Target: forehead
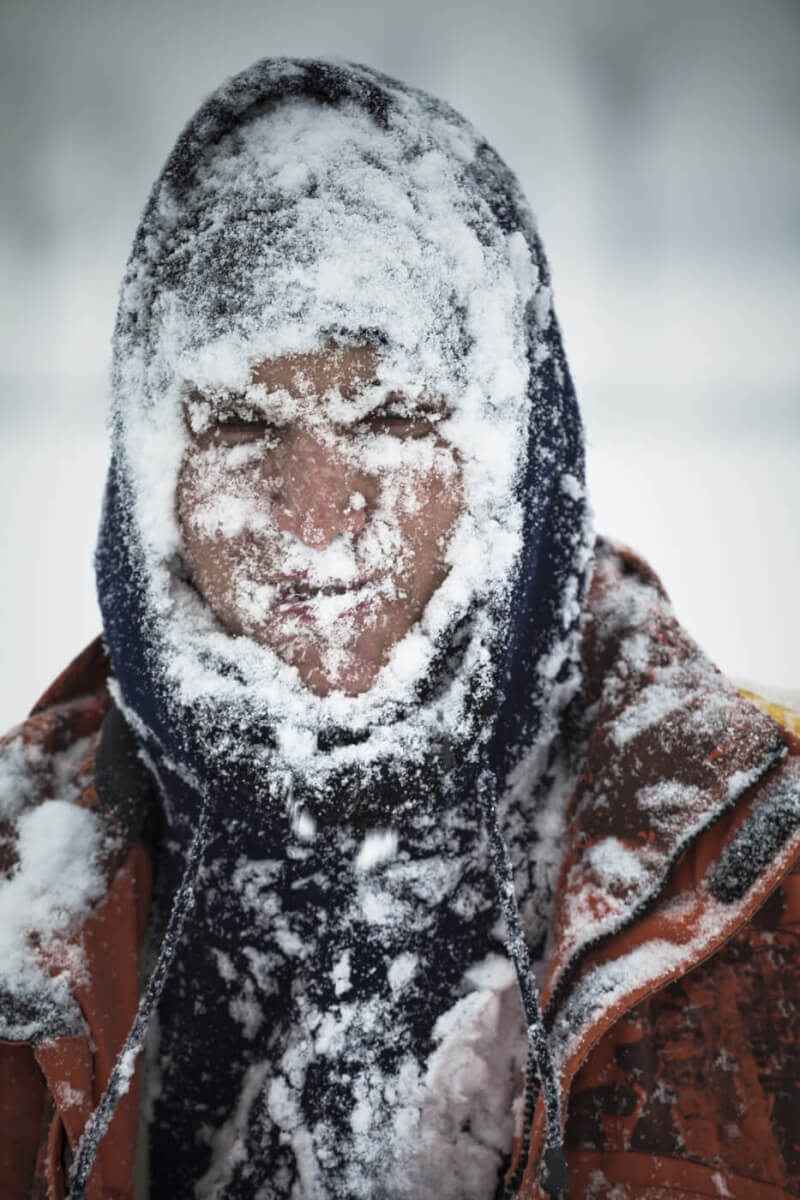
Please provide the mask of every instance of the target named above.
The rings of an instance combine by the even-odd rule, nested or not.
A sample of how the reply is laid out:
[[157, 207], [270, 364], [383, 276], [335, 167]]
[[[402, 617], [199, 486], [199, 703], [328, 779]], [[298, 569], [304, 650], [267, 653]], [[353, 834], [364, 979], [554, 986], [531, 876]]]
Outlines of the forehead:
[[267, 392], [284, 391], [298, 399], [310, 396], [321, 396], [334, 389], [344, 396], [375, 382], [378, 365], [378, 356], [372, 348], [365, 346], [331, 346], [317, 351], [273, 357], [256, 364], [251, 371], [251, 383], [264, 386]]

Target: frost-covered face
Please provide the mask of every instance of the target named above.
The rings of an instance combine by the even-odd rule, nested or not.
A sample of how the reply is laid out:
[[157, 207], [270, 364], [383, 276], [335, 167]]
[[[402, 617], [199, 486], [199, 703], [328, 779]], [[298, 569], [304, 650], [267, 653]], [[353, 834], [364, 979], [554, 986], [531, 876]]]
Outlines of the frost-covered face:
[[[211, 106], [191, 127], [154, 191], [125, 279], [114, 345], [114, 462], [99, 571], [104, 617], [111, 633], [133, 622], [145, 647], [126, 630], [114, 652], [134, 711], [167, 755], [198, 780], [282, 807], [301, 804], [319, 820], [342, 820], [343, 805], [361, 820], [422, 802], [445, 760], [456, 762], [491, 734], [491, 696], [505, 662], [517, 594], [531, 603], [533, 554], [522, 572], [526, 542], [561, 503], [557, 472], [561, 409], [549, 406], [550, 378], [566, 386], [560, 361], [551, 362], [549, 281], [540, 268], [530, 217], [509, 174], [475, 131], [448, 108], [386, 80], [386, 104], [366, 105], [361, 86], [331, 105], [297, 93], [262, 104], [260, 83]], [[277, 63], [275, 77], [299, 87], [298, 66]]]
[[191, 439], [177, 481], [177, 507], [187, 563], [196, 588], [229, 632], [250, 637], [296, 668], [303, 683], [321, 697], [336, 689], [355, 696], [369, 690], [392, 649], [415, 624], [450, 569], [444, 555], [463, 500], [460, 457], [446, 438], [448, 410], [443, 401], [424, 396], [412, 402], [378, 384], [376, 354], [371, 348], [329, 346], [323, 350], [264, 360], [253, 369], [249, 386], [242, 393], [208, 396], [193, 391], [184, 408]]

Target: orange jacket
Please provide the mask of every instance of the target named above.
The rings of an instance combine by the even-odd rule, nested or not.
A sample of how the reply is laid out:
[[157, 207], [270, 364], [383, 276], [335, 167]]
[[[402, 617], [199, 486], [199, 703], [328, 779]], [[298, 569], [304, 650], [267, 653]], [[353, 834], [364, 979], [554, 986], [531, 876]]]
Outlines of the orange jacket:
[[[542, 1001], [562, 1090], [571, 1198], [612, 1195], [614, 1200], [718, 1196], [747, 1200], [800, 1195], [800, 737], [797, 719], [782, 711], [762, 712], [714, 671], [676, 622], [655, 576], [635, 557], [601, 543], [589, 596], [583, 646], [589, 738], [569, 810], [565, 853], [555, 903]], [[141, 839], [98, 796], [91, 771], [103, 721], [110, 708], [107, 661], [98, 640], [74, 661], [5, 744], [25, 748], [32, 767], [18, 811], [53, 796], [68, 772], [75, 803], [92, 809], [103, 831], [105, 895], [65, 946], [30, 947], [53, 975], [65, 972], [81, 1020], [75, 1028], [54, 1029], [40, 1013], [19, 1021], [0, 978], [0, 1028], [26, 1030], [0, 1043], [0, 1200], [64, 1197], [66, 1172], [89, 1113], [98, 1102], [134, 1015], [139, 994], [138, 953], [147, 923], [151, 864]], [[138, 1114], [136, 1078], [102, 1140], [87, 1194], [90, 1200], [132, 1197]], [[530, 1086], [526, 1126], [517, 1141], [509, 1179], [521, 1196], [537, 1197], [544, 1128], [541, 1101]], [[14, 874], [14, 823], [0, 824], [0, 879]]]
[[[104, 836], [101, 868], [107, 880], [107, 892], [62, 954], [48, 946], [45, 967], [54, 975], [70, 968], [69, 948], [80, 948], [80, 966], [69, 983], [82, 1020], [80, 1029], [52, 1032], [37, 1014], [19, 1024], [32, 1026], [24, 1040], [0, 1040], [0, 1197], [4, 1200], [58, 1200], [66, 1194], [65, 1173], [91, 1110], [97, 1105], [135, 1013], [139, 994], [138, 957], [146, 929], [151, 883], [150, 858], [141, 841], [130, 842], [115, 815], [103, 810], [93, 783], [94, 760], [104, 719], [113, 705], [106, 684], [110, 667], [99, 638], [84, 651], [48, 689], [27, 721], [4, 739], [5, 747], [22, 747], [33, 768], [34, 789], [25, 787], [24, 808], [66, 792], [97, 815]], [[136, 1077], [115, 1113], [86, 1193], [89, 1200], [132, 1197], [138, 1118], [138, 1081]], [[14, 872], [14, 830], [0, 821], [0, 871]], [[0, 963], [0, 1018], [7, 1018], [0, 1028], [14, 1027], [17, 1012], [8, 1013]], [[85, 751], [76, 762], [69, 751], [76, 746]]]

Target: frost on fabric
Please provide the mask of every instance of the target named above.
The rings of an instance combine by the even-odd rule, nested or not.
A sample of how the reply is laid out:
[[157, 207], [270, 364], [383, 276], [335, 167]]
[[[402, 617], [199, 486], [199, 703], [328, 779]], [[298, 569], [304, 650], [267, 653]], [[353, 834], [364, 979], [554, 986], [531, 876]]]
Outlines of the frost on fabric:
[[543, 739], [519, 765], [512, 776], [510, 788], [502, 798], [498, 809], [514, 874], [515, 895], [519, 898], [520, 915], [535, 973], [541, 977], [544, 967], [547, 937], [555, 896], [557, 877], [563, 860], [566, 830], [566, 810], [575, 788], [576, 778], [574, 770], [561, 754], [545, 769], [541, 760], [548, 744]]
[[355, 863], [359, 869], [366, 871], [394, 857], [397, 849], [397, 833], [392, 830], [377, 830], [367, 834], [362, 843]]
[[268, 1063], [252, 1065], [245, 1074], [238, 1106], [236, 1111], [225, 1125], [216, 1131], [206, 1131], [206, 1137], [211, 1143], [213, 1155], [211, 1167], [195, 1186], [194, 1194], [197, 1200], [207, 1200], [220, 1195], [220, 1187], [224, 1185], [226, 1176], [231, 1169], [246, 1161], [247, 1149], [244, 1139], [247, 1119], [252, 1103], [263, 1087], [267, 1075]]
[[[586, 514], [584, 535], [575, 562], [576, 573], [562, 600], [561, 624], [564, 632], [537, 666], [537, 686], [545, 700], [536, 737], [519, 758], [506, 780], [506, 786], [498, 802], [498, 819], [512, 864], [514, 887], [534, 973], [542, 976], [558, 873], [563, 861], [567, 827], [567, 810], [576, 790], [579, 766], [562, 728], [563, 715], [584, 684], [579, 663], [580, 627], [576, 616], [579, 606], [577, 581], [590, 566], [591, 514]], [[561, 477], [568, 480], [569, 491], [578, 484], [572, 475]]]
[[[241, 860], [233, 871], [224, 903], [244, 905], [259, 952], [214, 930], [203, 935], [230, 1002], [229, 1012], [251, 1048], [225, 1119], [204, 1125], [202, 1140], [210, 1156], [195, 1194], [209, 1197], [247, 1186], [265, 1196], [391, 1196], [399, 1199], [435, 1194], [449, 1200], [492, 1195], [511, 1142], [527, 1052], [527, 1039], [514, 969], [490, 929], [495, 918], [486, 875], [477, 867], [474, 826], [468, 815], [447, 814], [444, 820], [419, 817], [412, 832], [406, 827], [393, 856], [365, 871], [357, 862], [359, 840], [343, 831], [332, 831], [296, 851], [288, 862]], [[175, 1045], [161, 1048], [161, 1075], [180, 1070], [186, 1030]], [[206, 892], [219, 886], [213, 855], [203, 884]], [[467, 933], [477, 929], [486, 952], [474, 955]], [[309, 901], [321, 888], [330, 900], [323, 909]], [[449, 930], [455, 942], [445, 949], [439, 926]], [[422, 1013], [425, 1021], [415, 1037], [411, 1034]], [[463, 961], [446, 987], [441, 981]], [[265, 1164], [269, 1164], [269, 1185], [263, 1184]]]
[[[253, 1105], [266, 1093], [268, 1117], [292, 1148], [298, 1176], [290, 1194], [276, 1188], [274, 1195], [387, 1195], [410, 1200], [431, 1193], [448, 1200], [491, 1195], [513, 1132], [513, 1102], [519, 1090], [526, 1054], [526, 1043], [513, 970], [507, 960], [490, 960], [478, 966], [467, 981], [472, 989], [437, 1022], [433, 1032], [435, 1049], [423, 1067], [410, 1052], [393, 1072], [385, 1072], [373, 1052], [374, 1034], [383, 1014], [380, 1001], [344, 1003], [321, 1018], [306, 1004], [301, 1005], [308, 1028], [316, 1031], [312, 1043], [293, 1045], [282, 1053], [278, 1073], [267, 1083], [271, 1064], [255, 1064], [243, 1078], [239, 1104], [230, 1121], [211, 1136], [212, 1165], [196, 1189], [197, 1196], [215, 1196], [242, 1162], [247, 1142], [244, 1136]], [[334, 1123], [307, 1127], [300, 1099], [306, 1074], [316, 1057], [345, 1057], [351, 1062], [349, 1080], [352, 1097], [344, 1178], [334, 1165], [333, 1146], [343, 1140]], [[397, 990], [408, 963], [391, 974]], [[351, 1055], [361, 1057], [361, 1068], [355, 1069]]]
[[761, 872], [785, 851], [785, 846], [796, 837], [800, 824], [800, 762], [795, 758], [791, 758], [777, 779], [765, 789], [754, 811], [724, 850], [718, 861], [714, 865], [708, 881], [712, 894], [721, 901], [732, 903], [742, 898]]
[[82, 1108], [86, 1105], [88, 1098], [87, 1093], [72, 1086], [67, 1081], [56, 1081], [53, 1088], [54, 1096], [56, 1103], [61, 1110], [72, 1108]]
[[75, 770], [86, 754], [89, 739], [83, 739], [61, 754], [45, 755], [41, 747], [17, 736], [0, 747], [0, 826], [3, 830], [3, 871], [0, 875], [0, 1036], [16, 1040], [80, 1031], [83, 1024], [70, 991], [81, 978], [83, 962], [80, 945], [69, 941], [105, 890], [105, 880], [99, 866], [104, 841], [99, 821], [92, 812], [75, 804], [81, 788]]
[[634, 885], [638, 885], [646, 880], [648, 873], [646, 865], [642, 860], [641, 855], [626, 847], [618, 838], [608, 837], [594, 844], [585, 855], [585, 862], [588, 870], [607, 882], [608, 886], [624, 890]]
[[557, 931], [560, 958], [550, 983], [555, 989], [586, 948], [628, 924], [656, 898], [683, 850], [786, 755], [778, 727], [738, 694], [676, 622], [669, 602], [652, 576], [623, 569], [619, 552], [605, 542], [598, 557], [591, 587], [592, 655], [603, 667], [595, 682], [589, 662], [589, 687], [597, 697], [586, 714], [590, 734], [588, 758], [578, 785], [575, 808], [582, 837], [570, 849]]
[[[701, 960], [728, 930], [734, 927], [731, 906], [718, 902], [706, 891], [702, 911], [702, 918], [694, 923], [692, 936], [681, 943], [655, 938], [612, 960], [590, 969], [578, 983], [554, 1021], [551, 1043], [556, 1064], [560, 1069], [575, 1051], [584, 1030], [590, 1027], [597, 1029], [605, 1014], [640, 989], [653, 987]], [[705, 891], [705, 884], [700, 884], [700, 890]], [[673, 904], [681, 904], [680, 896]]]
[[[522, 508], [514, 493], [530, 421], [544, 420], [528, 400], [526, 304], [535, 297], [542, 330], [551, 320], [550, 300], [522, 230], [505, 235], [465, 168], [472, 163], [480, 139], [461, 118], [430, 117], [413, 94], [398, 91], [385, 129], [352, 101], [333, 106], [287, 98], [223, 137], [203, 159], [188, 190], [160, 183], [123, 291], [123, 309], [140, 315], [132, 332], [117, 341], [115, 420], [148, 603], [168, 666], [168, 687], [201, 725], [206, 751], [232, 752], [220, 730], [222, 706], [235, 706], [243, 725], [276, 727], [268, 764], [324, 785], [326, 773], [349, 763], [365, 767], [380, 757], [418, 761], [431, 736], [458, 736], [470, 697], [464, 680], [486, 677], [485, 644], [503, 615], [509, 579], [520, 548]], [[315, 696], [302, 686], [289, 658], [243, 637], [228, 637], [190, 585], [181, 566], [182, 532], [175, 519], [175, 482], [190, 439], [230, 399], [279, 427], [296, 418], [304, 400], [253, 383], [253, 368], [276, 357], [317, 352], [330, 345], [371, 347], [376, 359], [375, 377], [353, 395], [332, 387], [324, 398], [325, 414], [351, 430], [393, 398], [411, 412], [434, 408], [432, 436], [410, 439], [352, 436], [347, 452], [350, 465], [382, 480], [363, 536], [342, 535], [320, 552], [285, 534], [279, 548], [283, 570], [299, 573], [319, 587], [312, 613], [332, 671], [347, 651], [349, 609], [392, 599], [393, 572], [405, 552], [396, 514], [416, 502], [407, 481], [457, 469], [464, 501], [443, 550], [449, 572], [413, 629], [394, 646], [368, 694]], [[214, 537], [244, 536], [265, 548], [274, 535], [271, 518], [236, 479], [253, 447], [209, 457], [207, 498], [195, 518]], [[407, 704], [429, 671], [442, 635], [470, 617], [463, 669], [431, 704]], [[247, 628], [277, 603], [261, 553], [231, 581], [232, 602]], [[315, 733], [330, 726], [364, 734], [319, 756]], [[361, 590], [326, 595], [326, 587], [366, 579]], [[562, 487], [577, 498], [578, 481], [565, 475]], [[358, 487], [350, 498], [354, 514], [365, 506]], [[299, 624], [290, 634], [301, 642], [306, 633]]]

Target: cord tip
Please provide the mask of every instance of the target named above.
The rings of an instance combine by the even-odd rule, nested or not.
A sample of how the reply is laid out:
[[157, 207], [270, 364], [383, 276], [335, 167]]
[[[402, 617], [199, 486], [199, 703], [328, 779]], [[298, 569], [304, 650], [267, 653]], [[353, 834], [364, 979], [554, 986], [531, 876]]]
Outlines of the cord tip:
[[541, 1184], [545, 1192], [551, 1197], [558, 1197], [567, 1192], [569, 1180], [563, 1146], [547, 1147], [544, 1154], [541, 1175]]

